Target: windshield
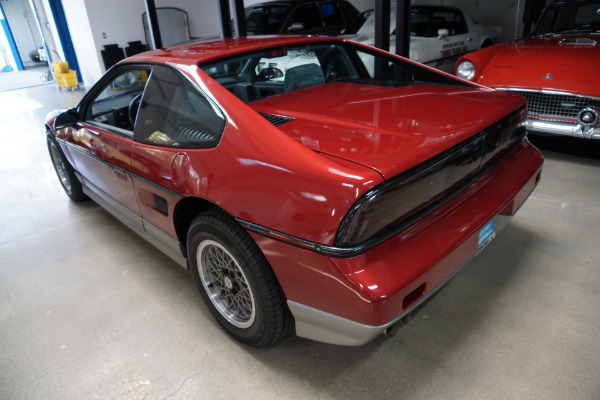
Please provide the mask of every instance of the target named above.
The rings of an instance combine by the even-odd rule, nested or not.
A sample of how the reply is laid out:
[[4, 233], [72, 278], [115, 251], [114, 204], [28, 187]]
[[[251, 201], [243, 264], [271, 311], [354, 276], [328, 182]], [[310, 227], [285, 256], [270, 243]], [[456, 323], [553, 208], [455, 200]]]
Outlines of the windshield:
[[548, 6], [545, 10], [536, 27], [533, 35], [540, 35], [552, 33], [587, 32], [600, 32], [600, 1], [595, 2], [582, 2], [564, 3]]
[[280, 32], [283, 23], [286, 17], [289, 12], [290, 6], [281, 4], [271, 5], [266, 4], [249, 8], [245, 11], [247, 31], [256, 34], [272, 34]]

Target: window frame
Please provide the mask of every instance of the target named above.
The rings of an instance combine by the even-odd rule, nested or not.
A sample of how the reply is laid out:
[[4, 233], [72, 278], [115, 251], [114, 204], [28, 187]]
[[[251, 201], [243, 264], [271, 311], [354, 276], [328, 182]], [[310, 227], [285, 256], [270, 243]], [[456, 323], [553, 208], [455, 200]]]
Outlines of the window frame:
[[150, 71], [142, 92], [142, 99], [146, 86], [150, 81], [154, 65], [151, 63], [124, 63], [113, 66], [86, 94], [83, 98], [78, 109], [79, 120], [84, 123], [126, 138], [133, 138], [133, 133], [135, 129], [135, 124], [132, 130], [128, 130], [117, 126], [103, 123], [92, 119], [88, 119], [88, 113], [97, 98], [108, 86], [112, 82], [119, 76], [128, 71], [132, 71], [144, 69], [149, 69]]
[[[222, 138], [228, 123], [227, 115], [222, 108], [214, 98], [200, 88], [199, 85], [188, 76], [180, 70], [170, 65], [162, 63], [152, 63], [153, 67], [153, 74], [157, 66], [169, 69], [179, 76], [179, 78], [184, 80], [195, 90], [197, 94], [203, 97], [210, 104], [213, 109], [217, 110], [222, 118], [223, 122], [216, 139], [207, 146], [177, 146], [166, 144], [161, 144], [145, 140], [140, 140], [139, 136], [139, 130], [135, 129], [138, 125], [136, 122], [133, 132], [133, 141], [139, 144], [150, 146], [155, 146], [163, 148], [178, 149], [207, 149], [214, 148], [218, 146]], [[145, 101], [146, 91], [147, 86], [153, 82], [149, 78], [140, 101]]]

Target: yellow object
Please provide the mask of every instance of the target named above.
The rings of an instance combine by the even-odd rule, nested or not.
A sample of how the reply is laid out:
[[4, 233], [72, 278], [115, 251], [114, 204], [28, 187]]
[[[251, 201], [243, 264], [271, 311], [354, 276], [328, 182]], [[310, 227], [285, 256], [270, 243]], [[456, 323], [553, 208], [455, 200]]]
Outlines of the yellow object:
[[52, 66], [53, 72], [57, 73], [66, 73], [69, 71], [68, 62], [58, 61], [56, 62], [52, 62]]
[[57, 61], [59, 62], [52, 62], [52, 67], [54, 76], [59, 88], [75, 88], [78, 86], [78, 82], [75, 70], [70, 70], [67, 62]]

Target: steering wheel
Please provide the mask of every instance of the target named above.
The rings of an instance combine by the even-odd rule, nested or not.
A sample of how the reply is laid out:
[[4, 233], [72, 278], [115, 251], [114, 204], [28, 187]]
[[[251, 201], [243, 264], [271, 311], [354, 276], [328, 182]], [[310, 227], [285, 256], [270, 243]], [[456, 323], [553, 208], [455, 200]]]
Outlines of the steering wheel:
[[135, 125], [135, 122], [137, 117], [137, 113], [139, 108], [140, 101], [143, 93], [139, 93], [141, 94], [136, 95], [130, 102], [128, 106], [128, 117], [132, 127], [132, 130]]

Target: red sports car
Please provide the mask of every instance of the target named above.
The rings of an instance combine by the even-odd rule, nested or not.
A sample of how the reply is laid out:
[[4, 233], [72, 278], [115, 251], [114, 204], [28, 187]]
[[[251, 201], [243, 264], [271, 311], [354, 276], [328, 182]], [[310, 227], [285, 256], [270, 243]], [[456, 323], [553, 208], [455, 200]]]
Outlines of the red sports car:
[[579, 1], [559, 1], [547, 5], [531, 37], [497, 45], [468, 54], [459, 59], [456, 65], [456, 72], [459, 77], [488, 86], [521, 94], [528, 100], [529, 114], [527, 122], [528, 130], [541, 133], [573, 136], [600, 140], [600, 1]]
[[[411, 311], [445, 284], [472, 257], [482, 250], [524, 202], [539, 180], [544, 157], [527, 141], [525, 126], [526, 107], [523, 97], [481, 87], [388, 53], [342, 39], [321, 37], [275, 36], [223, 40], [185, 45], [136, 55], [114, 66], [84, 97], [76, 108], [52, 114], [46, 120], [48, 147], [56, 172], [67, 194], [75, 201], [91, 198], [193, 273], [196, 285], [215, 318], [232, 337], [252, 346], [268, 346], [290, 333], [332, 344], [363, 345], [384, 331], [391, 335]], [[370, 58], [375, 71], [368, 71], [363, 60]]]

